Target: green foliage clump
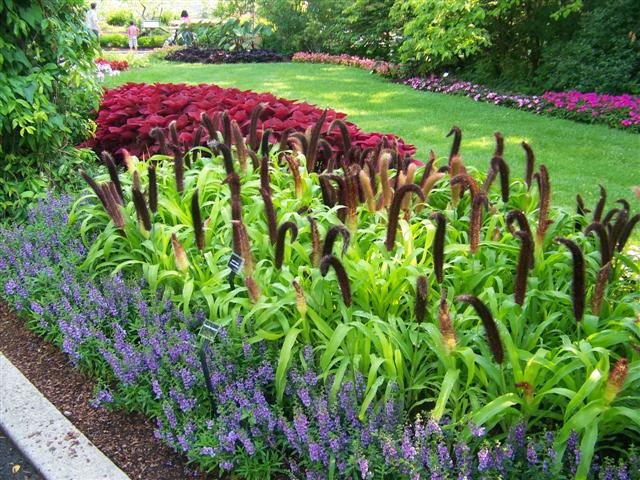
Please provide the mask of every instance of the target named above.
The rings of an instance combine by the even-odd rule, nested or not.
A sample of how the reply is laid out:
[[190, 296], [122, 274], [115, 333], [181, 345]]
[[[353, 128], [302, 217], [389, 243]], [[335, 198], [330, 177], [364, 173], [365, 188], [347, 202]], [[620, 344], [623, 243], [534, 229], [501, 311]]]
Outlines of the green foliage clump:
[[104, 48], [128, 48], [128, 38], [126, 34], [114, 33], [105, 33], [100, 35], [100, 45]]
[[24, 2], [4, 0], [0, 4], [0, 156], [2, 160], [2, 177], [4, 181], [0, 183], [0, 217], [24, 215], [25, 204], [51, 182], [65, 184], [69, 170], [65, 163], [74, 153], [73, 147], [88, 135], [94, 127], [88, 115], [91, 109], [97, 107], [100, 89], [94, 76], [96, 47], [95, 41], [84, 25], [86, 9], [83, 0], [60, 0]]
[[216, 48], [231, 51], [245, 50], [254, 49], [258, 43], [264, 42], [264, 39], [270, 36], [272, 32], [271, 27], [261, 24], [254, 24], [250, 21], [240, 20], [235, 18], [231, 18], [223, 22], [217, 23], [201, 23], [185, 24], [181, 26], [176, 36], [177, 44], [182, 45], [195, 46], [201, 48]]
[[124, 26], [129, 25], [130, 22], [135, 20], [134, 14], [128, 10], [123, 9], [121, 10], [117, 10], [109, 13], [106, 20], [107, 24], [114, 26]]

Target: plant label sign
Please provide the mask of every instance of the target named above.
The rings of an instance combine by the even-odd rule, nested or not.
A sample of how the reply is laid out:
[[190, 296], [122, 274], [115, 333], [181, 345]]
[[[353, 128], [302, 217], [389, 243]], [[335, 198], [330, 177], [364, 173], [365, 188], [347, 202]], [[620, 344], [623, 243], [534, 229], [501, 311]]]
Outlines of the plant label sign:
[[235, 277], [241, 270], [244, 264], [244, 260], [241, 256], [234, 252], [233, 252], [228, 262], [228, 266], [231, 270], [229, 276], [229, 280], [230, 288], [232, 289], [235, 287], [234, 282]]

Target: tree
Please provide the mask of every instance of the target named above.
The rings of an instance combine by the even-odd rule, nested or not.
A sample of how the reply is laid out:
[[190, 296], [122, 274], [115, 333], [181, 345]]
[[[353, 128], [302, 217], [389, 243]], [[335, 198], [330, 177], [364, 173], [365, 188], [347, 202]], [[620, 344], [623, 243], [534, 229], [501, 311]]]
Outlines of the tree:
[[61, 162], [74, 144], [87, 137], [94, 123], [89, 118], [89, 111], [97, 105], [100, 89], [94, 74], [95, 68], [93, 61], [97, 46], [96, 40], [84, 27], [85, 6], [83, 0], [42, 0], [36, 1], [0, 0], [0, 155], [3, 180], [0, 184], [0, 217], [22, 204], [24, 198], [32, 195], [42, 172], [47, 179], [60, 168]]

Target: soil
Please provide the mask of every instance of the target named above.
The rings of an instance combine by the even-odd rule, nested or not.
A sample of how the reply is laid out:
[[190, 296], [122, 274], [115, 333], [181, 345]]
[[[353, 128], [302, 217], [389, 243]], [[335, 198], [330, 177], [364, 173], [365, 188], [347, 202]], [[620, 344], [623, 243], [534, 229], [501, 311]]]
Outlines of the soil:
[[190, 478], [213, 479], [187, 466], [186, 460], [154, 437], [154, 424], [142, 414], [130, 414], [97, 409], [90, 405], [93, 395], [95, 380], [74, 368], [64, 353], [32, 332], [26, 329], [24, 320], [20, 319], [4, 302], [0, 301], [0, 350], [40, 391], [52, 403], [108, 457], [132, 479], [151, 480], [184, 480]]

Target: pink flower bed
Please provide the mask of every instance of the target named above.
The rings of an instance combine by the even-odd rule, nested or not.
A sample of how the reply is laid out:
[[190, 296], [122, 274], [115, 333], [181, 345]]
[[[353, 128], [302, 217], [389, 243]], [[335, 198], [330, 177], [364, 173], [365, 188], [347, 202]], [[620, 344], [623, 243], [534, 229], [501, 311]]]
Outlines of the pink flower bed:
[[[265, 103], [266, 107], [260, 117], [258, 132], [272, 128], [271, 142], [277, 142], [284, 131], [291, 128], [301, 132], [316, 124], [324, 110], [308, 103], [278, 98], [269, 93], [259, 93], [205, 84], [196, 85], [128, 83], [119, 87], [106, 91], [99, 109], [96, 136], [85, 144], [99, 152], [105, 150], [116, 153], [126, 148], [133, 156], [157, 152], [158, 146], [149, 133], [155, 127], [165, 128], [175, 119], [180, 142], [187, 146], [192, 144], [195, 132], [201, 124], [201, 113], [205, 112], [212, 117], [214, 113], [226, 111], [231, 119], [237, 121], [244, 135], [249, 134], [251, 113], [259, 103]], [[384, 136], [391, 143], [397, 142], [399, 153], [413, 155], [416, 147], [404, 143], [403, 139], [391, 134], [362, 132], [354, 123], [346, 122], [353, 145], [361, 148], [376, 147]], [[336, 153], [342, 151], [342, 142], [338, 128], [327, 135], [329, 124], [336, 118], [344, 119], [347, 115], [329, 109], [321, 131]], [[210, 138], [205, 134], [201, 139], [202, 146]]]
[[575, 91], [567, 92], [546, 92], [542, 97], [548, 104], [545, 108], [545, 112], [559, 114], [568, 118], [584, 117], [583, 121], [596, 120], [603, 120], [607, 123], [618, 123], [624, 127], [628, 127], [640, 129], [640, 96], [626, 95], [610, 95], [594, 93], [583, 93]]
[[563, 92], [547, 92], [540, 96], [535, 95], [505, 94], [472, 82], [462, 81], [446, 76], [432, 75], [426, 78], [415, 77], [404, 80], [405, 84], [415, 89], [451, 95], [466, 96], [478, 102], [490, 103], [528, 111], [539, 114], [544, 114], [586, 123], [603, 123], [613, 127], [632, 131], [640, 133], [640, 96], [622, 95], [617, 96], [593, 93], [583, 93], [575, 91]]
[[292, 62], [311, 63], [319, 63], [341, 65], [361, 68], [386, 77], [399, 77], [399, 65], [384, 61], [379, 61], [345, 54], [335, 55], [322, 53], [298, 52], [292, 56]]

